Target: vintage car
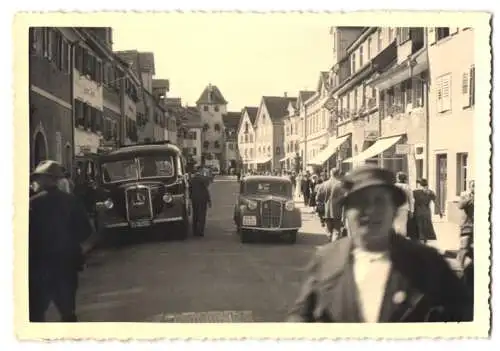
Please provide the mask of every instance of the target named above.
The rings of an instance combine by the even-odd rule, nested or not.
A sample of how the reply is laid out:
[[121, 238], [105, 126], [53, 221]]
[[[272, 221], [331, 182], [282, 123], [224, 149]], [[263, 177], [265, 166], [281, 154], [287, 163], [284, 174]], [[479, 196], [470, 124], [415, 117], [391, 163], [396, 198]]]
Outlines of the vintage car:
[[188, 235], [191, 210], [190, 209], [188, 177], [185, 171], [185, 162], [180, 149], [176, 146], [167, 142], [161, 142], [126, 146], [99, 157], [98, 162], [99, 173], [96, 192], [96, 207], [99, 213], [98, 217], [99, 227], [107, 232], [112, 231], [142, 229], [155, 229], [164, 237], [175, 237], [184, 240]]
[[296, 208], [293, 200], [292, 187], [291, 181], [287, 178], [275, 176], [248, 176], [240, 181], [240, 190], [234, 210], [234, 220], [242, 242], [249, 242], [254, 238], [256, 233], [264, 233], [267, 235], [277, 235], [286, 236], [289, 243], [295, 243], [297, 238], [297, 234], [302, 224], [300, 210]]

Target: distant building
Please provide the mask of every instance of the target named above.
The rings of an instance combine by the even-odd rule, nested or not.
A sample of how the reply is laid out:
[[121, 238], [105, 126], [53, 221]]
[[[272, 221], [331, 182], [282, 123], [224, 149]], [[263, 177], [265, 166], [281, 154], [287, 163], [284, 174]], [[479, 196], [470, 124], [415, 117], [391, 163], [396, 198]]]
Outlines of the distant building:
[[243, 166], [243, 170], [247, 171], [254, 168], [255, 164], [254, 162], [256, 157], [255, 142], [255, 136], [254, 125], [258, 111], [258, 107], [244, 107], [242, 110], [238, 126], [237, 134], [238, 148], [241, 159]]
[[224, 164], [223, 156], [224, 152], [224, 142], [223, 115], [227, 113], [227, 102], [217, 86], [209, 84], [204, 90], [197, 101], [196, 105], [201, 115], [202, 126], [202, 163], [206, 159], [212, 161], [217, 160], [220, 166]]
[[300, 145], [301, 137], [299, 131], [300, 116], [297, 107], [297, 100], [293, 100], [289, 102], [287, 111], [288, 111], [287, 115], [284, 119], [284, 146], [285, 156], [280, 161], [283, 169], [291, 171], [295, 169], [296, 156], [299, 155], [300, 157]]
[[236, 169], [240, 160], [240, 156], [238, 150], [237, 136], [238, 134], [238, 126], [241, 115], [239, 112], [228, 112], [223, 115], [224, 133], [224, 150], [223, 159], [225, 160], [225, 164], [222, 166], [227, 170], [232, 169]]
[[284, 96], [263, 96], [260, 104], [254, 126], [256, 136], [255, 141], [256, 155], [255, 162], [257, 170], [262, 170], [273, 171], [281, 168], [280, 160], [285, 156], [284, 147], [284, 120], [288, 114], [288, 107], [290, 102], [296, 99]]

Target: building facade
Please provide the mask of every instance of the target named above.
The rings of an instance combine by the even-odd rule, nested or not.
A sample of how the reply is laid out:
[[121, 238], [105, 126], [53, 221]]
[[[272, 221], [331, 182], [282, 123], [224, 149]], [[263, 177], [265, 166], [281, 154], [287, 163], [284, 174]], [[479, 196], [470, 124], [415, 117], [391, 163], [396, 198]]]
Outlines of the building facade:
[[255, 146], [256, 152], [255, 165], [257, 170], [268, 171], [277, 171], [281, 168], [280, 160], [284, 158], [285, 153], [284, 148], [284, 120], [288, 113], [288, 107], [290, 102], [296, 99], [285, 96], [263, 96], [257, 114], [254, 126], [255, 134]]
[[254, 162], [256, 157], [255, 146], [255, 133], [254, 126], [258, 110], [258, 107], [247, 107], [242, 108], [241, 116], [239, 121], [237, 133], [238, 147], [242, 162], [244, 172], [254, 168], [255, 164]]
[[290, 171], [295, 169], [295, 163], [297, 159], [297, 156], [300, 152], [300, 142], [299, 125], [300, 121], [299, 114], [297, 107], [297, 99], [290, 101], [287, 110], [287, 115], [284, 119], [284, 145], [285, 157], [281, 161], [282, 170], [283, 169]]
[[30, 54], [29, 61], [29, 79], [30, 89], [29, 93], [30, 119], [30, 169], [34, 168], [41, 160], [52, 159], [62, 162], [69, 171], [73, 167], [73, 119], [72, 74], [73, 62], [72, 54], [75, 42], [81, 38], [75, 29], [66, 28], [31, 27], [29, 31]]
[[308, 160], [307, 156], [309, 155], [307, 140], [308, 128], [308, 121], [307, 116], [308, 114], [306, 102], [310, 98], [315, 94], [315, 91], [299, 91], [297, 99], [296, 106], [298, 113], [299, 126], [298, 127], [298, 133], [300, 137], [299, 151], [300, 157], [302, 161], [303, 167], [306, 168]]
[[227, 102], [217, 86], [209, 84], [204, 90], [197, 101], [196, 104], [200, 113], [203, 127], [202, 132], [202, 160], [203, 158], [202, 164], [206, 160], [213, 164], [218, 164], [220, 168], [224, 165], [224, 161], [223, 157], [224, 153], [224, 144], [223, 115], [227, 113]]
[[231, 169], [236, 170], [241, 160], [238, 147], [238, 126], [241, 114], [237, 112], [228, 112], [223, 115], [224, 131], [224, 148], [223, 159], [226, 161], [222, 168], [229, 172]]
[[[401, 171], [407, 174], [410, 186], [415, 187], [417, 179], [422, 178], [428, 171], [427, 144], [429, 139], [428, 132], [428, 95], [429, 67], [427, 50], [425, 28], [379, 28], [388, 41], [397, 48], [397, 58], [391, 66], [369, 83], [379, 91], [379, 113], [380, 117], [379, 136], [376, 142], [366, 154], [376, 156], [380, 165], [395, 172]], [[367, 158], [362, 154], [358, 159]]]
[[[428, 37], [427, 41], [431, 76], [431, 83], [429, 93], [429, 171], [427, 176], [430, 188], [436, 192], [438, 205], [451, 222], [459, 223], [460, 211], [457, 207], [457, 203], [460, 193], [468, 189], [468, 182], [475, 178], [474, 130], [475, 86], [474, 47], [474, 32], [472, 28], [441, 27], [427, 29]], [[444, 138], [443, 130], [451, 130]]]
[[318, 157], [327, 146], [329, 141], [331, 124], [328, 111], [325, 107], [325, 103], [329, 97], [329, 76], [328, 72], [320, 72], [320, 76], [318, 80], [317, 88], [313, 95], [304, 102], [305, 110], [305, 149], [307, 152], [305, 156], [306, 160], [306, 165], [311, 166], [318, 166], [322, 167], [326, 160], [316, 158]]

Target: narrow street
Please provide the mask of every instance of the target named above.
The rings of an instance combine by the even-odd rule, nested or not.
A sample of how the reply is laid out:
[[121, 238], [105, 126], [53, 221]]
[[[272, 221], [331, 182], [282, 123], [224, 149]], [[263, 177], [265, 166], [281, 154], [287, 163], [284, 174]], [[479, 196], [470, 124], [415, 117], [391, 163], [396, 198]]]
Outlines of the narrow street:
[[[210, 186], [214, 206], [208, 212], [206, 233], [204, 238], [190, 238], [184, 242], [144, 239], [116, 249], [97, 251], [90, 257], [87, 268], [81, 275], [77, 306], [80, 321], [89, 322], [105, 321], [110, 322], [170, 321], [258, 322], [278, 322], [283, 320], [290, 305], [296, 297], [303, 277], [303, 269], [317, 246], [326, 243], [326, 236], [318, 233], [317, 219], [311, 214], [303, 214], [304, 224], [296, 245], [292, 245], [276, 240], [267, 240], [249, 244], [241, 244], [235, 230], [232, 217], [238, 186], [236, 180], [220, 178]], [[50, 320], [57, 320], [57, 313], [51, 307]]]

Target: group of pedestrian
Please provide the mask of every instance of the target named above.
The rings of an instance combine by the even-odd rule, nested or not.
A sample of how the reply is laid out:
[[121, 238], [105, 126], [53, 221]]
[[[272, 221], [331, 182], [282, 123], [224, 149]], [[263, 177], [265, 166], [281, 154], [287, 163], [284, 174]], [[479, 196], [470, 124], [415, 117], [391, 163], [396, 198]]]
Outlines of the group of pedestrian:
[[[346, 235], [319, 249], [311, 261], [304, 284], [287, 320], [291, 322], [338, 322], [342, 323], [411, 322], [448, 322], [471, 321], [473, 316], [473, 292], [452, 270], [443, 257], [434, 249], [415, 240], [410, 240], [396, 231], [402, 226], [395, 226], [395, 220], [405, 212], [408, 217], [413, 210], [418, 214], [428, 212], [416, 208], [425, 205], [432, 196], [424, 182], [420, 181], [421, 189], [416, 194], [413, 205], [409, 201], [409, 191], [407, 187], [395, 184], [395, 176], [391, 171], [372, 166], [365, 166], [355, 169], [344, 177], [337, 173], [322, 189], [329, 189], [330, 193], [320, 195], [329, 198], [334, 209], [341, 213], [347, 228]], [[470, 202], [471, 194], [463, 195], [463, 208], [471, 208]], [[464, 223], [464, 237], [471, 237], [470, 231]], [[333, 185], [338, 178], [339, 186]], [[426, 200], [417, 199], [426, 195]], [[331, 196], [337, 190], [337, 196]]]

